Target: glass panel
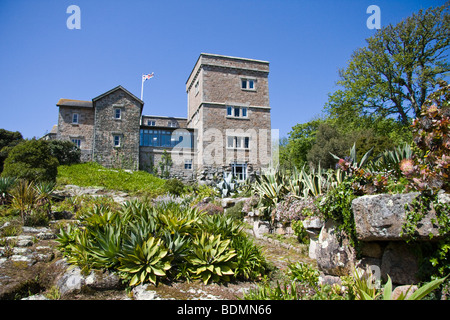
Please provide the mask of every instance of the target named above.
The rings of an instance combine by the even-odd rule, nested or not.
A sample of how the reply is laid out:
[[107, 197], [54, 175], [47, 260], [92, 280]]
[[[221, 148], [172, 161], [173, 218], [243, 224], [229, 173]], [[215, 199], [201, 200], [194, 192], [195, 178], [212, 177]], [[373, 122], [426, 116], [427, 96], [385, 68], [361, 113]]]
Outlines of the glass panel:
[[249, 89], [254, 89], [254, 80], [248, 80], [249, 85]]
[[229, 148], [233, 148], [233, 143], [234, 137], [229, 136], [228, 138], [227, 136], [227, 147]]
[[227, 115], [230, 116], [232, 115], [232, 107], [231, 106], [227, 106]]
[[234, 115], [235, 117], [239, 117], [240, 113], [240, 108], [236, 107], [234, 109]]
[[245, 137], [244, 140], [244, 148], [248, 149], [249, 147], [249, 137]]
[[247, 108], [242, 108], [242, 115], [243, 117], [247, 117]]
[[241, 81], [241, 85], [242, 89], [246, 89], [247, 87], [247, 82], [245, 79]]

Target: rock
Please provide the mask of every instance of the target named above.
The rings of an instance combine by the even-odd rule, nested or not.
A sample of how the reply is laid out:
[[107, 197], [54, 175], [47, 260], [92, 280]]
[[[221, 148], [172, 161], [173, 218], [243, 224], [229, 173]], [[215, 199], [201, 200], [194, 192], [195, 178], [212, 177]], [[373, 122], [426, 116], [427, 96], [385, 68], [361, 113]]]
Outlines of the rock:
[[270, 223], [266, 221], [255, 221], [253, 227], [253, 231], [256, 238], [260, 238], [265, 234], [270, 233]]
[[354, 249], [350, 244], [345, 234], [337, 231], [335, 222], [328, 220], [325, 224], [320, 233], [317, 244], [315, 253], [319, 270], [320, 270], [329, 275], [340, 276], [351, 274], [356, 262], [356, 254]]
[[60, 291], [61, 295], [63, 295], [75, 292], [79, 292], [86, 288], [97, 290], [107, 290], [122, 289], [123, 286], [119, 277], [115, 274], [105, 271], [105, 272], [94, 270], [87, 276], [83, 275], [80, 268], [76, 267], [74, 268], [66, 267], [66, 271], [57, 282], [56, 284]]
[[327, 285], [332, 286], [335, 284], [342, 285], [342, 281], [340, 277], [321, 274], [319, 277], [318, 285]]
[[23, 247], [32, 246], [33, 244], [33, 236], [25, 235], [20, 235], [18, 236], [13, 236], [5, 237], [4, 239], [9, 242], [15, 242], [15, 246], [19, 247]]
[[34, 295], [24, 298], [20, 299], [23, 300], [51, 300], [45, 296], [41, 294], [37, 294], [39, 295]]
[[400, 296], [402, 293], [405, 297], [405, 299], [411, 296], [418, 288], [416, 285], [401, 285], [403, 286], [398, 286], [392, 291], [391, 298], [393, 300], [397, 300]]
[[381, 270], [381, 275], [384, 280], [387, 280], [387, 275], [389, 275], [393, 284], [414, 284], [418, 283], [417, 275], [419, 268], [418, 258], [413, 253], [410, 247], [404, 242], [390, 242], [385, 249], [382, 257]]
[[[388, 194], [366, 195], [355, 199], [352, 203], [352, 208], [354, 215], [357, 236], [360, 241], [388, 241], [405, 240], [401, 235], [403, 224], [404, 226], [406, 215], [405, 205], [410, 203], [418, 196], [418, 192], [403, 194]], [[425, 240], [429, 240], [429, 233], [433, 234], [434, 239], [440, 239], [438, 225], [431, 223], [436, 217], [434, 210], [431, 210], [420, 223], [418, 230], [418, 238]], [[443, 202], [448, 201], [448, 197], [444, 194], [439, 194], [439, 200]]]
[[319, 230], [323, 227], [324, 223], [324, 221], [318, 217], [308, 217], [302, 221], [303, 225], [303, 227], [307, 230]]
[[233, 207], [235, 205], [236, 201], [236, 199], [232, 198], [224, 198], [221, 200], [221, 204], [224, 209], [226, 208]]
[[141, 284], [132, 289], [132, 293], [135, 300], [161, 300], [158, 296], [156, 292], [152, 290], [149, 290], [149, 284]]

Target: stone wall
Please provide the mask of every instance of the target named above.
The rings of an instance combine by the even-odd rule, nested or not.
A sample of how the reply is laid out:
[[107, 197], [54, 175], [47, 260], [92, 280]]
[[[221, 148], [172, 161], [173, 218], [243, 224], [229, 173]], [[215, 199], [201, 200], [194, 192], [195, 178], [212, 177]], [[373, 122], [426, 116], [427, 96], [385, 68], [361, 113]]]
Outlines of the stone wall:
[[[141, 114], [141, 103], [120, 88], [102, 96], [96, 100], [94, 98], [95, 117], [96, 121], [95, 125], [94, 156], [94, 160], [107, 167], [114, 167], [135, 170], [139, 167], [140, 120]], [[114, 147], [114, 135], [118, 135], [122, 138], [120, 147]], [[115, 119], [114, 111], [117, 107], [122, 110], [120, 119]]]
[[[70, 141], [73, 139], [80, 139], [81, 143], [80, 147], [81, 151], [81, 161], [90, 161], [92, 156], [92, 149], [94, 126], [94, 112], [93, 108], [68, 106], [63, 106], [59, 106], [58, 121], [58, 128], [56, 136], [56, 139], [61, 140], [66, 140]], [[72, 124], [72, 117], [74, 113], [78, 113], [78, 124]]]

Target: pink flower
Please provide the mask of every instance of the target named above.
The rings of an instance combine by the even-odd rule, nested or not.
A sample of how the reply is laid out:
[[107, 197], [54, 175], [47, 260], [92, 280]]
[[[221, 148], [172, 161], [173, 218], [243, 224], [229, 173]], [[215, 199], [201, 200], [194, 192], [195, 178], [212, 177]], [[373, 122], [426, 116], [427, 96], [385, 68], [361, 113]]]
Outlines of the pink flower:
[[403, 173], [403, 174], [407, 176], [413, 173], [414, 171], [414, 162], [410, 159], [403, 159], [400, 163], [400, 169]]

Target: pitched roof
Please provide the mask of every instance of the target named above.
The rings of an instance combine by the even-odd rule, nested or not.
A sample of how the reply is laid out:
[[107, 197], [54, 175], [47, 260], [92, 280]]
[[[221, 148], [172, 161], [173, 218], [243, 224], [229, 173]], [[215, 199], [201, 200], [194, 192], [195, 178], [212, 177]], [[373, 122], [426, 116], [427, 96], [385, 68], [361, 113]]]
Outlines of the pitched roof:
[[93, 103], [94, 102], [118, 90], [122, 90], [140, 103], [142, 109], [144, 102], [126, 89], [120, 85], [116, 87], [92, 99]]
[[92, 101], [77, 100], [69, 99], [59, 99], [58, 104], [57, 102], [56, 106], [62, 106], [79, 107], [92, 108], [93, 106]]

